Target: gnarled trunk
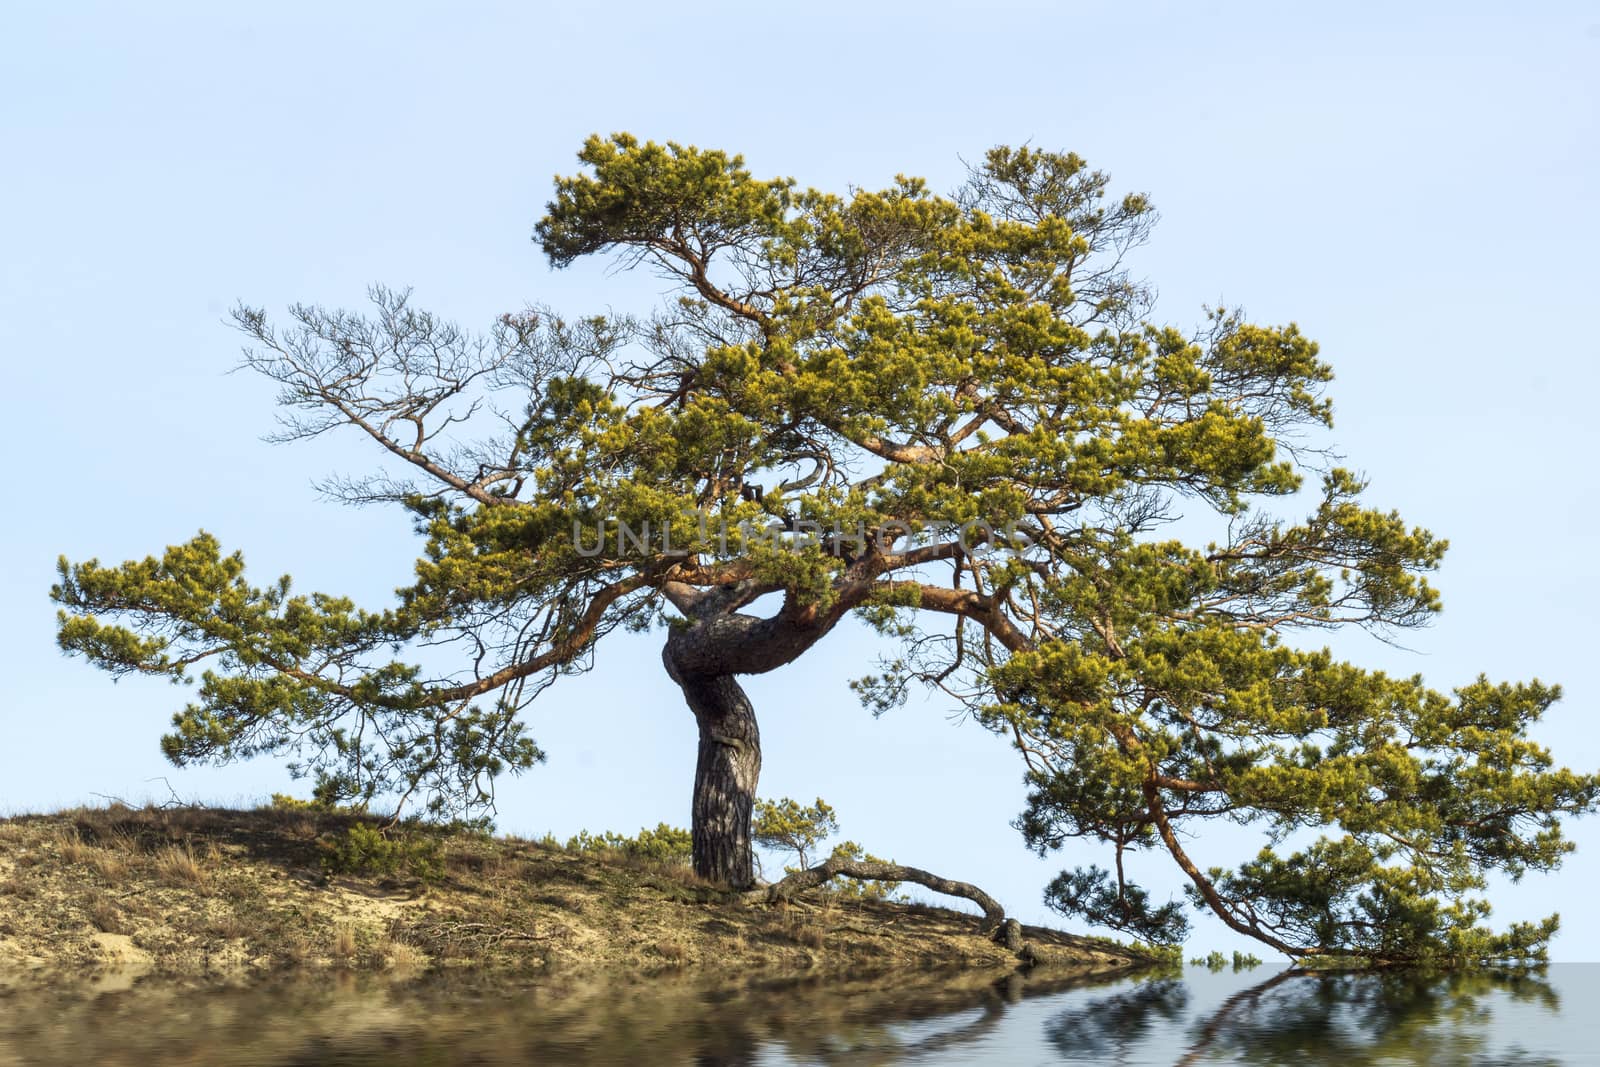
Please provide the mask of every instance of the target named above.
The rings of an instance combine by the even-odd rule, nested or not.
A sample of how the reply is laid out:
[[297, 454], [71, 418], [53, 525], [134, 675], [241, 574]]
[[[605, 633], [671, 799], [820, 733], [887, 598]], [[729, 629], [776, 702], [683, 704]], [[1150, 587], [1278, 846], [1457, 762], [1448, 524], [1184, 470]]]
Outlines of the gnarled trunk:
[[669, 674], [679, 685], [699, 725], [699, 748], [692, 808], [693, 867], [698, 875], [744, 891], [754, 885], [754, 857], [751, 824], [761, 763], [760, 738], [753, 707], [734, 676], [764, 673], [792, 662], [828, 633], [845, 611], [865, 595], [866, 584], [852, 597], [840, 596], [827, 611], [789, 599], [775, 616], [763, 618], [738, 613], [737, 609], [769, 591], [753, 579], [696, 592], [668, 583], [668, 593], [686, 618], [669, 629], [662, 657]]
[[692, 804], [693, 867], [697, 875], [741, 890], [754, 886], [754, 860], [751, 824], [761, 763], [759, 731], [752, 704], [731, 675], [701, 675], [684, 673], [673, 663], [670, 640], [664, 657], [669, 673], [679, 685], [698, 723], [699, 745]]

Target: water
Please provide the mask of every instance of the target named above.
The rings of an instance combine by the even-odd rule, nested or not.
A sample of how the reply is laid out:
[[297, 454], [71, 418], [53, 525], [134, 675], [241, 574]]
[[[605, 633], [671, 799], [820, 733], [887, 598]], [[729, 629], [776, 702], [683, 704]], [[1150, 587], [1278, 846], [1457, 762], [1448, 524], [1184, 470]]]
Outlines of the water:
[[197, 989], [141, 983], [127, 990], [10, 991], [0, 995], [0, 1064], [193, 1065], [244, 1067], [333, 1065], [674, 1064], [786, 1067], [790, 1065], [973, 1064], [1192, 1064], [1489, 1065], [1600, 1064], [1600, 965], [1554, 965], [1538, 976], [1303, 975], [1264, 968], [1238, 973], [1188, 969], [1180, 975], [1046, 981], [1016, 977], [1000, 983], [919, 976], [749, 987], [735, 993], [662, 978], [605, 985], [483, 986], [459, 979], [399, 985], [349, 977], [230, 989]]

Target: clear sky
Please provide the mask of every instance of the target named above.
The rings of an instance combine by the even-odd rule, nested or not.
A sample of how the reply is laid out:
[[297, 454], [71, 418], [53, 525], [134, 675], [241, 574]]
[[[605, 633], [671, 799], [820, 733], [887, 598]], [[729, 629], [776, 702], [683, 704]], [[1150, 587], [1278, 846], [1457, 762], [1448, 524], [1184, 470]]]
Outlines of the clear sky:
[[[56, 652], [48, 593], [56, 557], [138, 558], [207, 529], [245, 553], [253, 574], [379, 603], [408, 578], [415, 545], [401, 515], [325, 504], [310, 488], [324, 474], [368, 470], [374, 456], [355, 439], [271, 447], [272, 387], [231, 368], [240, 341], [221, 321], [236, 299], [277, 311], [293, 300], [355, 306], [371, 281], [414, 287], [416, 303], [476, 328], [534, 301], [574, 312], [642, 307], [661, 287], [590, 263], [553, 275], [529, 237], [551, 188], [587, 133], [621, 131], [743, 152], [754, 171], [835, 190], [917, 173], [946, 190], [987, 146], [1022, 142], [1079, 152], [1123, 189], [1149, 191], [1164, 218], [1134, 267], [1161, 290], [1160, 316], [1193, 326], [1206, 303], [1242, 304], [1256, 321], [1300, 323], [1334, 366], [1338, 445], [1372, 480], [1371, 498], [1448, 537], [1443, 616], [1404, 648], [1342, 640], [1340, 653], [1447, 688], [1475, 677], [1560, 681], [1568, 694], [1537, 735], [1575, 768], [1600, 768], [1594, 607], [1600, 599], [1594, 435], [1600, 337], [1588, 322], [1600, 272], [1600, 5], [876, 3], [579, 4], [16, 4], [0, 19], [0, 346], [10, 407], [1, 425], [7, 506], [0, 596], [0, 813], [118, 797], [247, 802], [291, 785], [276, 763], [181, 771], [162, 762], [156, 740], [185, 693], [146, 679], [119, 683]], [[829, 799], [849, 836], [875, 852], [982, 884], [1027, 921], [1045, 920], [1039, 890], [1057, 868], [1105, 860], [1089, 845], [1041, 862], [1007, 825], [1023, 804], [1017, 758], [998, 740], [927, 702], [872, 720], [845, 686], [872, 664], [861, 630], [846, 624], [797, 664], [751, 681], [766, 744], [762, 795]], [[542, 696], [531, 729], [550, 761], [503, 788], [499, 827], [524, 834], [686, 823], [695, 747], [694, 721], [660, 667], [657, 637], [613, 636], [591, 673]], [[1563, 912], [1557, 959], [1600, 960], [1600, 819], [1573, 827], [1581, 849], [1559, 874], [1495, 889], [1497, 921]], [[1192, 850], [1204, 864], [1226, 862], [1257, 843], [1236, 831], [1203, 835]], [[1177, 874], [1157, 859], [1138, 870], [1160, 898], [1177, 890]], [[1241, 944], [1202, 919], [1195, 949]]]

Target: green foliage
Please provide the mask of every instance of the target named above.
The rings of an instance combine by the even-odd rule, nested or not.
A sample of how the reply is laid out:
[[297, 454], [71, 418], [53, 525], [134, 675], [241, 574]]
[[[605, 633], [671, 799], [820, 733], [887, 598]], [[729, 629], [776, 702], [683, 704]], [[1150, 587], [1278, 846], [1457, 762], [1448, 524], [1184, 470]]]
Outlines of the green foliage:
[[819, 845], [839, 829], [834, 810], [819, 797], [809, 808], [787, 797], [776, 800], [758, 800], [752, 822], [752, 833], [757, 844], [768, 848], [795, 852], [799, 867], [804, 868], [812, 866], [811, 858]]
[[268, 807], [272, 811], [293, 813], [297, 812], [310, 813], [321, 813], [335, 810], [332, 806], [316, 799], [304, 799], [281, 793], [272, 793]]
[[435, 881], [443, 875], [442, 847], [438, 838], [432, 835], [393, 834], [363, 823], [349, 825], [342, 836], [321, 839], [323, 869], [330, 874], [353, 874], [379, 876], [391, 876], [404, 872], [424, 881]]
[[[1183, 960], [1183, 946], [1176, 944], [1149, 943], [1135, 939], [1127, 946], [1136, 951], [1154, 957], [1159, 968], [1163, 971], [1181, 967]], [[1120, 946], [1121, 942], [1114, 939], [1103, 938], [1108, 945]]]
[[[757, 801], [752, 832], [757, 843], [766, 848], [794, 853], [798, 864], [783, 868], [789, 872], [812, 867], [818, 849], [840, 829], [834, 809], [819, 797], [811, 806], [804, 806], [789, 798]], [[841, 897], [854, 900], [884, 900], [896, 898], [899, 882], [856, 879], [841, 875], [828, 880], [827, 888]], [[830, 857], [878, 862], [893, 862], [867, 852], [853, 840], [834, 845], [830, 852]]]
[[[901, 900], [910, 899], [898, 892], [902, 883], [894, 881], [856, 879], [845, 876], [839, 876], [830, 880], [829, 888], [841, 898], [852, 900]], [[894, 861], [867, 852], [854, 841], [847, 841], [833, 847], [831, 856], [872, 862], [889, 863]]]
[[[449, 819], [425, 819], [416, 815], [396, 819], [395, 825], [408, 832], [482, 837], [493, 833], [495, 823], [486, 815]], [[308, 799], [298, 798], [288, 794], [272, 793], [267, 806], [268, 810], [287, 813], [326, 814], [367, 817], [368, 813], [365, 805], [341, 805], [324, 798], [315, 797]]]
[[[1218, 625], [1185, 625], [1128, 635], [1117, 658], [1065, 645], [1015, 657], [997, 673], [1010, 693], [1029, 695], [997, 716], [1048, 731], [1061, 757], [1030, 777], [1034, 787], [1021, 826], [1029, 842], [1043, 852], [1077, 836], [1101, 837], [1124, 849], [1159, 847], [1178, 854], [1183, 847], [1158, 832], [1226, 809], [1234, 819], [1258, 818], [1275, 834], [1316, 825], [1343, 828], [1285, 856], [1270, 847], [1234, 871], [1210, 868], [1187, 887], [1190, 902], [1285, 951], [1314, 947], [1318, 953], [1438, 963], [1541, 957], [1556, 919], [1493, 934], [1482, 925], [1489, 905], [1469, 894], [1484, 887], [1486, 871], [1551, 870], [1569, 850], [1557, 817], [1593, 809], [1597, 779], [1551, 768], [1550, 755], [1524, 733], [1559, 694], [1542, 684], [1494, 685], [1482, 679], [1449, 698], [1425, 688], [1419, 679], [1393, 679]], [[1125, 884], [1098, 893], [1058, 893], [1052, 905], [1124, 929], [1144, 903], [1138, 887]], [[1070, 720], [1051, 710], [1068, 704], [1077, 709]], [[1092, 871], [1062, 876], [1074, 886]]]
[[653, 830], [643, 828], [633, 840], [632, 853], [641, 857], [663, 862], [688, 864], [691, 858], [692, 840], [690, 831], [661, 823]]
[[688, 864], [691, 856], [692, 839], [690, 831], [661, 823], [654, 829], [642, 828], [636, 836], [629, 837], [608, 831], [596, 835], [584, 829], [567, 841], [565, 847], [568, 851], [585, 852], [616, 852], [630, 857], [672, 864]]
[[1099, 925], [1134, 935], [1140, 940], [1159, 945], [1173, 945], [1182, 942], [1189, 930], [1189, 922], [1178, 903], [1170, 902], [1159, 907], [1152, 907], [1146, 891], [1139, 886], [1124, 882], [1113, 883], [1111, 874], [1095, 866], [1061, 873], [1045, 889], [1044, 898], [1046, 905], [1061, 913], [1094, 915]]
[[1189, 962], [1194, 967], [1204, 967], [1213, 972], [1218, 972], [1231, 966], [1233, 971], [1249, 970], [1263, 965], [1258, 957], [1235, 950], [1230, 958], [1220, 951], [1212, 951], [1207, 956], [1192, 958]]
[[[1153, 851], [1184, 872], [1188, 902], [1288, 956], [1454, 964], [1542, 957], [1556, 920], [1491, 931], [1481, 893], [1490, 875], [1553, 871], [1570, 849], [1561, 824], [1600, 805], [1600, 777], [1563, 769], [1529, 734], [1560, 694], [1545, 683], [1477, 680], [1447, 692], [1340, 661], [1308, 636], [1357, 628], [1385, 637], [1429, 623], [1441, 606], [1431, 583], [1447, 542], [1368, 501], [1365, 482], [1331, 463], [1331, 366], [1295, 324], [1261, 325], [1220, 307], [1189, 331], [1153, 319], [1153, 293], [1127, 267], [1156, 218], [1147, 195], [1112, 193], [1109, 179], [1074, 154], [998, 146], [946, 197], [911, 176], [838, 194], [754, 174], [737, 155], [618, 134], [585, 142], [578, 174], [559, 178], [536, 237], [554, 266], [599, 253], [659, 272], [672, 291], [656, 313], [568, 319], [542, 308], [504, 316], [477, 336], [410, 306], [409, 294], [375, 288], [367, 315], [296, 305], [282, 327], [248, 306], [234, 313], [250, 344], [244, 363], [279, 386], [287, 441], [344, 429], [365, 436], [398, 468], [325, 487], [348, 502], [396, 504], [424, 542], [410, 579], [384, 611], [245, 577], [243, 559], [206, 532], [141, 561], [60, 561], [58, 644], [114, 675], [154, 675], [194, 689], [162, 747], [179, 764], [283, 754], [328, 805], [403, 798], [438, 819], [492, 805], [495, 779], [542, 759], [518, 714], [612, 632], [672, 624], [670, 649], [698, 649], [697, 671], [719, 679], [769, 671], [801, 656], [852, 611], [899, 648], [855, 687], [874, 713], [898, 707], [915, 685], [934, 687], [1019, 750], [1030, 792], [1017, 826], [1041, 855], [1084, 837], [1116, 862], [1062, 873], [1048, 892], [1058, 910], [1154, 941], [1181, 938], [1188, 919], [1126, 877], [1126, 858]], [[837, 825], [821, 805], [766, 810], [768, 843], [809, 859]], [[1231, 870], [1188, 854], [1217, 818], [1256, 828], [1269, 847]], [[639, 535], [630, 546], [595, 538], [624, 524]], [[745, 610], [770, 595], [782, 605], [765, 619]]]
[[[174, 732], [162, 739], [163, 752], [175, 763], [225, 763], [267, 752], [304, 753], [306, 761], [290, 764], [291, 773], [315, 776], [317, 800], [330, 806], [350, 802], [361, 808], [385, 790], [431, 788], [430, 813], [446, 814], [451, 796], [486, 802], [493, 778], [505, 769], [530, 766], [542, 757], [505, 706], [485, 711], [423, 684], [420, 669], [397, 662], [357, 670], [358, 678], [349, 684], [310, 672], [311, 662], [358, 664], [366, 655], [416, 632], [404, 611], [377, 615], [356, 610], [348, 600], [318, 594], [291, 597], [288, 576], [263, 589], [245, 582], [241, 554], [223, 555], [218, 540], [203, 532], [189, 542], [168, 548], [163, 556], [107, 568], [94, 560], [74, 565], [62, 558], [53, 598], [83, 614], [59, 613], [59, 644], [118, 676], [134, 673], [163, 675], [178, 683], [192, 683], [191, 668], [208, 659], [217, 666], [199, 674], [198, 700], [173, 716]], [[367, 735], [380, 732], [386, 747], [380, 760], [369, 747]], [[95, 613], [124, 617], [130, 625], [105, 625]]]
[[611, 831], [605, 831], [599, 834], [593, 834], [585, 829], [567, 840], [563, 848], [570, 852], [623, 851], [627, 842], [631, 839]]

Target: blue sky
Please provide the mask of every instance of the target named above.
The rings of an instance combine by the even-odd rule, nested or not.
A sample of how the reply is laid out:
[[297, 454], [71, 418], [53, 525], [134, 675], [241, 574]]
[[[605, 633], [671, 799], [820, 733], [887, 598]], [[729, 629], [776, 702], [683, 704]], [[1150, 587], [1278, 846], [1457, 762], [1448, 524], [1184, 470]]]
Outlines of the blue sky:
[[[987, 4], [629, 5], [343, 5], [12, 5], [0, 34], [0, 350], [11, 400], [2, 428], [10, 511], [0, 583], [0, 811], [36, 810], [110, 796], [180, 796], [232, 803], [290, 787], [276, 763], [180, 770], [163, 763], [155, 741], [185, 694], [158, 681], [112, 681], [55, 650], [48, 592], [56, 557], [137, 558], [206, 529], [245, 553], [253, 575], [379, 602], [407, 578], [415, 545], [401, 516], [323, 503], [310, 484], [330, 472], [369, 470], [374, 456], [354, 438], [271, 447], [272, 387], [232, 368], [240, 341], [221, 321], [236, 299], [277, 311], [293, 300], [355, 306], [371, 281], [415, 288], [415, 302], [475, 328], [533, 301], [576, 312], [644, 307], [662, 287], [590, 262], [553, 275], [529, 237], [551, 188], [587, 133], [618, 130], [743, 152], [754, 170], [836, 190], [912, 172], [947, 190], [987, 146], [1023, 142], [1080, 152], [1124, 190], [1150, 191], [1163, 219], [1134, 266], [1160, 289], [1162, 318], [1193, 326], [1206, 303], [1242, 304], [1256, 321], [1300, 323], [1335, 367], [1336, 442], [1371, 477], [1371, 498], [1451, 539], [1440, 620], [1401, 648], [1341, 639], [1342, 654], [1448, 688], [1478, 675], [1562, 682], [1567, 695], [1538, 733], [1571, 766], [1600, 768], [1593, 606], [1600, 601], [1593, 398], [1600, 393], [1600, 341], [1588, 323], [1600, 244], [1600, 9], [1592, 5], [1091, 5]], [[874, 851], [982, 884], [1027, 920], [1045, 920], [1039, 889], [1056, 869], [1102, 859], [1089, 847], [1040, 862], [1006, 824], [1022, 807], [1018, 764], [1003, 744], [930, 702], [872, 720], [845, 686], [871, 666], [859, 631], [843, 627], [797, 665], [750, 681], [766, 743], [763, 795], [828, 798], [848, 835]], [[616, 636], [599, 653], [596, 671], [545, 694], [531, 725], [550, 762], [502, 789], [501, 828], [527, 834], [687, 822], [694, 722], [659, 666], [656, 637]], [[1581, 849], [1560, 874], [1495, 889], [1498, 921], [1562, 911], [1558, 959], [1599, 960], [1600, 820], [1573, 827]], [[1190, 851], [1223, 863], [1256, 843], [1236, 832], [1205, 834]], [[1158, 860], [1139, 871], [1161, 897], [1179, 884]], [[1202, 920], [1195, 948], [1240, 944]]]

